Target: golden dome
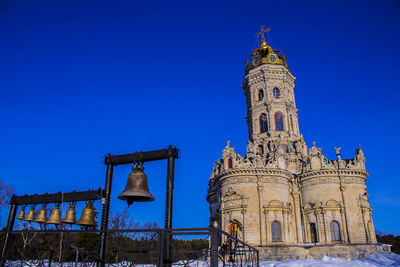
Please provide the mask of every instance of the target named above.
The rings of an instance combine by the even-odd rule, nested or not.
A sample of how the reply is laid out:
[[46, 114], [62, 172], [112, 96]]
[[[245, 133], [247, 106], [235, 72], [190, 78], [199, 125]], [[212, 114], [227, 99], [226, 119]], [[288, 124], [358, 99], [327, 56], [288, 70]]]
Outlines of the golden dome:
[[261, 32], [256, 34], [257, 37], [260, 36], [262, 37], [260, 47], [255, 49], [252, 54], [247, 57], [245, 65], [246, 67], [246, 72], [251, 69], [259, 66], [265, 64], [279, 64], [288, 67], [286, 60], [286, 57], [281, 51], [272, 49], [272, 47], [268, 45], [266, 41], [265, 42], [264, 32], [269, 31], [269, 28], [265, 31], [263, 25], [261, 28]]

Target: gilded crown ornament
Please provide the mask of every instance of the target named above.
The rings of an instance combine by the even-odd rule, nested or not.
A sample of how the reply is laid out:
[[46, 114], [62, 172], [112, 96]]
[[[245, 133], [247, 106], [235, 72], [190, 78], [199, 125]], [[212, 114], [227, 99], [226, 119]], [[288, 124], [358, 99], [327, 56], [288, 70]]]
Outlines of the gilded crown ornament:
[[270, 46], [266, 42], [264, 34], [270, 32], [271, 28], [266, 28], [262, 25], [259, 32], [255, 34], [256, 38], [261, 38], [261, 42], [260, 47], [255, 49], [252, 54], [247, 57], [245, 64], [246, 68], [246, 72], [253, 68], [257, 67], [264, 64], [279, 64], [288, 67], [286, 60], [286, 56], [279, 50], [275, 50]]

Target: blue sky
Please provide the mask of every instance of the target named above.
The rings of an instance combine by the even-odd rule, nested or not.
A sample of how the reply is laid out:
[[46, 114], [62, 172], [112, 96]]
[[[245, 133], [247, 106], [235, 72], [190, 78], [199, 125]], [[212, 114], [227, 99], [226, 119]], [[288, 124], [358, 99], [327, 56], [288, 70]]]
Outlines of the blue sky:
[[[171, 143], [181, 149], [181, 157], [176, 163], [173, 227], [208, 226], [208, 206], [205, 199], [208, 179], [213, 164], [229, 140], [239, 153], [244, 153], [248, 136], [244, 116], [246, 112], [245, 99], [240, 86], [244, 75], [244, 59], [255, 47], [255, 33], [263, 23], [271, 28], [269, 43], [286, 54], [291, 71], [297, 78], [295, 91], [301, 130], [308, 145], [314, 140], [328, 158], [335, 158], [334, 146], [341, 146], [343, 158], [353, 157], [356, 146], [360, 143], [364, 150], [370, 175], [367, 182], [376, 230], [400, 235], [400, 185], [397, 159], [400, 148], [397, 138], [399, 130], [398, 73], [400, 30], [399, 1], [188, 1], [0, 1], [0, 104], [1, 123], [0, 140], [0, 179], [15, 186], [18, 194], [24, 194], [94, 189], [104, 186], [105, 170], [103, 158], [106, 153], [118, 154], [164, 148]], [[132, 217], [139, 222], [156, 221], [163, 226], [166, 176], [166, 161], [145, 163], [150, 189], [157, 201], [149, 203], [135, 203], [129, 210]], [[112, 211], [124, 210], [126, 204], [116, 198], [125, 185], [130, 166], [118, 166], [114, 173]], [[7, 212], [2, 211], [3, 222]]]

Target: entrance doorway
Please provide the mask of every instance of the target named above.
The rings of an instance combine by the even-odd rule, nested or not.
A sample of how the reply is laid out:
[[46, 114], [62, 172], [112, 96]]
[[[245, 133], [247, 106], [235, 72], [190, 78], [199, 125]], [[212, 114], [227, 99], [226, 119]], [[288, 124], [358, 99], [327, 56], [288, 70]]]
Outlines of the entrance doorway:
[[310, 238], [312, 243], [318, 243], [318, 239], [316, 225], [315, 223], [310, 223]]

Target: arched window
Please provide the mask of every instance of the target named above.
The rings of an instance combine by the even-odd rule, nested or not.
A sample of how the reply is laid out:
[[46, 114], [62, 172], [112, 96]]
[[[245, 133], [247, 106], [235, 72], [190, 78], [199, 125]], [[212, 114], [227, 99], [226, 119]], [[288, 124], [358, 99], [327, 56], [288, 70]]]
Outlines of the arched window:
[[261, 101], [263, 99], [264, 95], [264, 91], [261, 89], [259, 89], [258, 94], [258, 101]]
[[260, 123], [260, 133], [263, 133], [268, 131], [268, 125], [267, 118], [266, 114], [262, 114], [260, 117], [259, 121]]
[[232, 168], [233, 167], [233, 163], [231, 157], [228, 162], [228, 168]]
[[340, 241], [341, 239], [339, 223], [336, 221], [332, 221], [330, 224], [331, 240], [334, 241]]
[[280, 96], [280, 89], [276, 87], [273, 89], [273, 94], [275, 98], [279, 98]]
[[272, 240], [273, 242], [277, 242], [282, 241], [281, 225], [280, 224], [278, 221], [273, 221], [275, 222], [272, 222], [271, 226]]
[[284, 131], [283, 121], [283, 117], [282, 113], [278, 112], [276, 113], [275, 114], [275, 125], [276, 131]]
[[259, 145], [258, 148], [258, 153], [261, 155], [265, 154], [264, 153], [264, 149], [263, 145]]

